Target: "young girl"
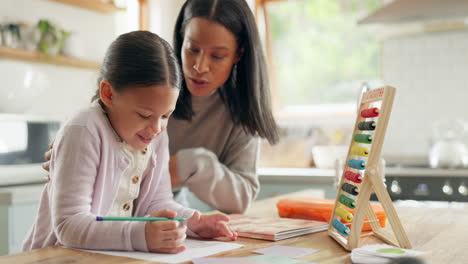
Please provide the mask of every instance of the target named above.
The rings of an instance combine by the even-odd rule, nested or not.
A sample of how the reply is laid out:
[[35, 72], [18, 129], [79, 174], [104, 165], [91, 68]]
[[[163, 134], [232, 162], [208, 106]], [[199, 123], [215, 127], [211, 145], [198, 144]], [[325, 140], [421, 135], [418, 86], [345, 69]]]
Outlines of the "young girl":
[[[169, 155], [168, 150], [168, 137], [165, 131], [169, 117], [174, 110], [179, 93], [181, 79], [176, 57], [168, 44], [156, 35], [145, 31], [137, 31], [122, 35], [112, 43], [106, 54], [101, 70], [98, 94], [99, 100], [95, 100], [91, 107], [79, 113], [64, 125], [57, 135], [50, 165], [51, 178], [42, 194], [37, 219], [23, 245], [24, 251], [58, 244], [71, 247], [104, 250], [148, 251], [168, 253], [176, 253], [184, 250], [183, 242], [187, 233], [203, 237], [225, 236], [235, 239], [237, 235], [224, 223], [230, 219], [221, 213], [203, 217], [196, 211], [181, 206], [173, 201], [168, 170]], [[186, 227], [173, 220], [151, 222], [119, 221], [97, 222], [95, 216], [148, 216], [173, 217], [177, 216], [186, 219]]]

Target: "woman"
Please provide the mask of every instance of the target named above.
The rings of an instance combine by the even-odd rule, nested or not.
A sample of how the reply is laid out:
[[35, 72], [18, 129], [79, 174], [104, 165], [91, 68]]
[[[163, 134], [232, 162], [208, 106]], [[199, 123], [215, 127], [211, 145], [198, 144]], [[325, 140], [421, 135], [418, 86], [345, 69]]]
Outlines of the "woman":
[[168, 130], [170, 141], [172, 184], [177, 185], [184, 184], [201, 200], [221, 211], [231, 213], [243, 213], [259, 192], [259, 184], [256, 171], [258, 147], [256, 136], [264, 137], [271, 143], [276, 143], [278, 139], [277, 127], [271, 111], [267, 70], [258, 32], [253, 15], [247, 3], [243, 0], [189, 0], [183, 6], [179, 14], [174, 31], [174, 48], [180, 59], [185, 79], [174, 114], [169, 123]]

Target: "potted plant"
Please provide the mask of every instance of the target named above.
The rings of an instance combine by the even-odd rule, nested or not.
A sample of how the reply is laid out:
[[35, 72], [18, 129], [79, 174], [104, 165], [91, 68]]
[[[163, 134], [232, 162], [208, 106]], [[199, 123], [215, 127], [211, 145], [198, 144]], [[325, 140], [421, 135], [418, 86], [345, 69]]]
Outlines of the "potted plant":
[[70, 32], [64, 30], [59, 28], [47, 20], [43, 19], [39, 21], [37, 26], [41, 32], [41, 36], [38, 45], [38, 50], [47, 54], [52, 55], [56, 55], [63, 50], [64, 43], [66, 39], [70, 37]]

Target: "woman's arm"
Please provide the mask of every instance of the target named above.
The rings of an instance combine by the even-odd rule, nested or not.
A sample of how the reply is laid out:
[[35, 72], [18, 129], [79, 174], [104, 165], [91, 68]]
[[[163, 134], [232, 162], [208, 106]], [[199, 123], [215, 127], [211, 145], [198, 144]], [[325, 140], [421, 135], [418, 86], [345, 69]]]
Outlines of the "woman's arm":
[[254, 137], [247, 135], [242, 131], [238, 131], [237, 135], [230, 141], [223, 158], [223, 162], [212, 152], [204, 148], [183, 149], [176, 153], [177, 173], [181, 181], [200, 199], [216, 209], [226, 213], [243, 213], [250, 205], [257, 195], [260, 189], [258, 178], [256, 170], [258, 153], [258, 139]]
[[[155, 168], [146, 172], [142, 185], [147, 183], [151, 178], [153, 182], [157, 182], [157, 186], [154, 186], [151, 195], [153, 195], [151, 203], [146, 214], [150, 214], [162, 210], [169, 210], [177, 212], [177, 217], [189, 218], [194, 214], [195, 210], [188, 208], [186, 208], [174, 201], [171, 189], [171, 185], [168, 167], [169, 163], [169, 153], [168, 144], [169, 140], [166, 131], [160, 135], [158, 141], [154, 146], [157, 158], [156, 161]], [[153, 172], [153, 175], [148, 174]]]

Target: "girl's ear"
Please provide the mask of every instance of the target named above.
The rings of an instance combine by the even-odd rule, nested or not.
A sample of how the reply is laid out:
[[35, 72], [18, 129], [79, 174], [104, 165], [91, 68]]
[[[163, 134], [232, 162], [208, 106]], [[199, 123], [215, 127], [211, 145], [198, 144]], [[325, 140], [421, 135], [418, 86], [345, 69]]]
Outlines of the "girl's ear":
[[101, 101], [108, 107], [109, 107], [112, 105], [114, 92], [112, 86], [107, 80], [104, 80], [100, 82], [100, 88], [99, 92]]

